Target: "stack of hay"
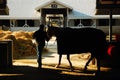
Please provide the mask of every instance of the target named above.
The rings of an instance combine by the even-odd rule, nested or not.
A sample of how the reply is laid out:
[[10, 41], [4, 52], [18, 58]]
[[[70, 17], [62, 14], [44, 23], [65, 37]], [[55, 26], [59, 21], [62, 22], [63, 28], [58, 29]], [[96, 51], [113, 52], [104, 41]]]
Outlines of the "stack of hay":
[[8, 39], [13, 40], [13, 58], [18, 58], [22, 56], [27, 56], [36, 55], [36, 45], [32, 42], [32, 38], [33, 32], [21, 31], [16, 31], [12, 32], [10, 31], [6, 31], [0, 30], [0, 40], [3, 40]]

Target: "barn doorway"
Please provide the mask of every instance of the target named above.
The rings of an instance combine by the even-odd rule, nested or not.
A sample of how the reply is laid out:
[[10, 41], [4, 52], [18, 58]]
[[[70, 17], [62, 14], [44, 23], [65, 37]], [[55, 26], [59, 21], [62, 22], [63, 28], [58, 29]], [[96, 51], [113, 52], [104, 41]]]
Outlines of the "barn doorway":
[[46, 23], [47, 25], [51, 25], [56, 26], [63, 27], [63, 23], [64, 19], [62, 14], [57, 14], [59, 15], [54, 14], [52, 15], [47, 15], [46, 19]]
[[42, 9], [41, 13], [42, 11], [41, 16], [42, 18], [41, 19], [43, 24], [50, 25], [48, 24], [53, 24], [54, 25], [64, 27], [62, 26], [66, 27], [67, 25], [67, 8], [64, 8], [60, 9]]

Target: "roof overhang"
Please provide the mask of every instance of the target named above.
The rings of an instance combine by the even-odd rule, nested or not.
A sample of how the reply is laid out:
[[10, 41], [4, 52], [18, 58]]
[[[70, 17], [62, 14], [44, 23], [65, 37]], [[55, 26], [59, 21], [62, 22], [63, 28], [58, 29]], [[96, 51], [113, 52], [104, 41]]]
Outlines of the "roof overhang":
[[[50, 1], [45, 3], [35, 8], [35, 10], [39, 11], [43, 8], [46, 8], [46, 6], [53, 4], [61, 5], [62, 7], [67, 8], [70, 10], [74, 9], [70, 6], [64, 3], [57, 0], [52, 0]], [[51, 8], [51, 7], [50, 6], [50, 8]]]
[[84, 13], [80, 12], [73, 10], [75, 11], [70, 12], [70, 14], [68, 14], [68, 19], [92, 19], [93, 17]]

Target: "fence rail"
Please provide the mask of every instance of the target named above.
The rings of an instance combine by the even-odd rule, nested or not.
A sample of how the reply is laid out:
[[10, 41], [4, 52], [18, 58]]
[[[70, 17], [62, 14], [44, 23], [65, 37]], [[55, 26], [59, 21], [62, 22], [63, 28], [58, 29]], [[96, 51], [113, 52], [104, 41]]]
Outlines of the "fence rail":
[[35, 31], [39, 29], [39, 27], [11, 27], [10, 30], [13, 31], [20, 31], [18, 30], [27, 31]]

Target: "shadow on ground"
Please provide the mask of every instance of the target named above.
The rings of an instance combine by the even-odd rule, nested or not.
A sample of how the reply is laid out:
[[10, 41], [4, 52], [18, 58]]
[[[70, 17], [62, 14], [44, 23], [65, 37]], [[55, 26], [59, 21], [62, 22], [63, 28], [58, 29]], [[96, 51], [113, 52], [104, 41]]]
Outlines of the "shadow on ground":
[[85, 72], [87, 73], [79, 72], [71, 72], [66, 70], [62, 70], [49, 68], [43, 68], [40, 70], [36, 68], [38, 67], [24, 66], [14, 66], [10, 68], [5, 68], [0, 70], [0, 80], [120, 80], [120, 74], [119, 76], [120, 69], [116, 69], [108, 71], [101, 72], [99, 76], [95, 76], [93, 72], [91, 71]]

